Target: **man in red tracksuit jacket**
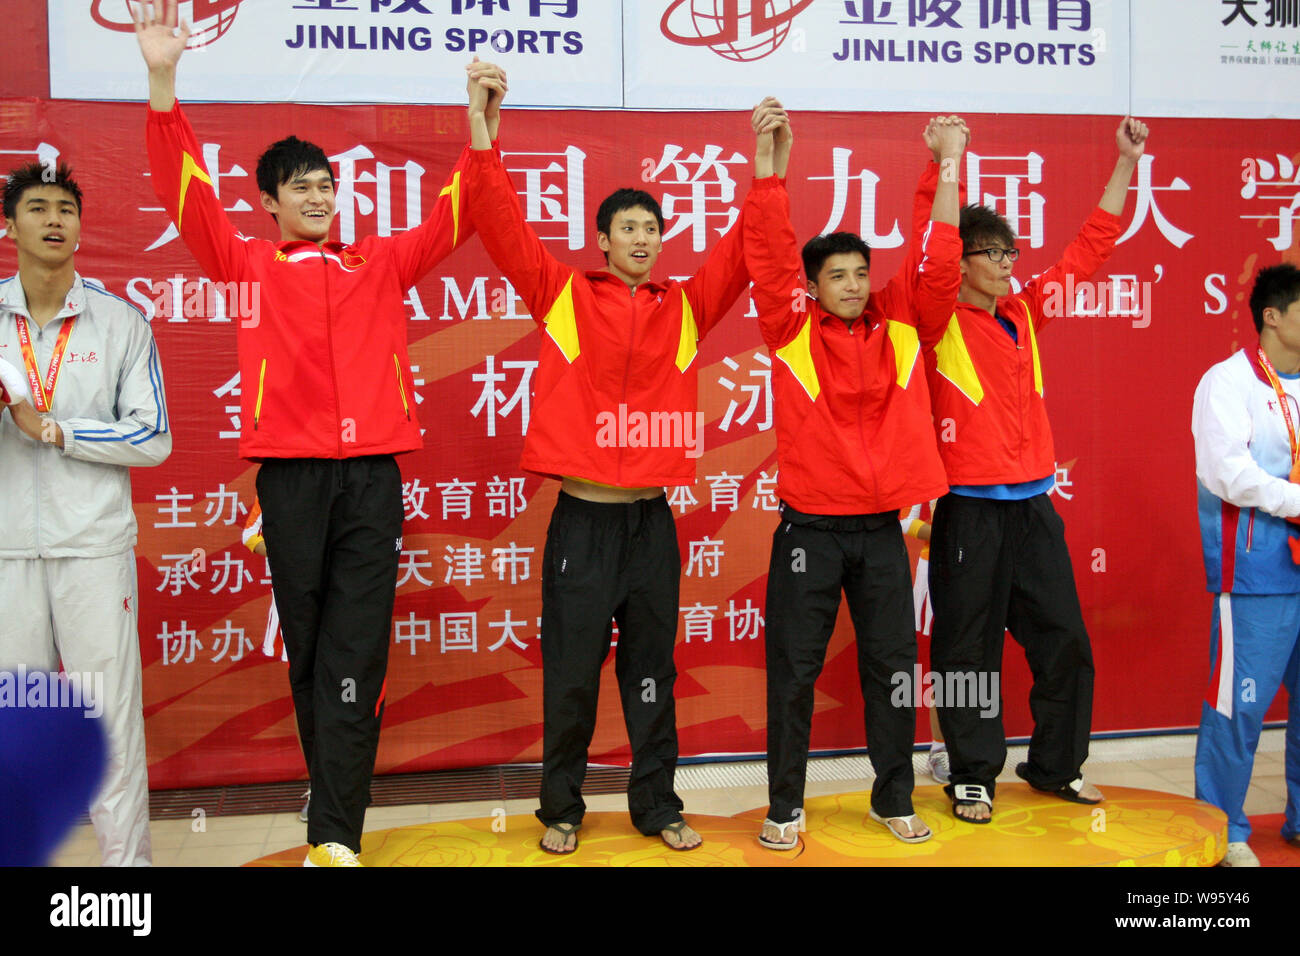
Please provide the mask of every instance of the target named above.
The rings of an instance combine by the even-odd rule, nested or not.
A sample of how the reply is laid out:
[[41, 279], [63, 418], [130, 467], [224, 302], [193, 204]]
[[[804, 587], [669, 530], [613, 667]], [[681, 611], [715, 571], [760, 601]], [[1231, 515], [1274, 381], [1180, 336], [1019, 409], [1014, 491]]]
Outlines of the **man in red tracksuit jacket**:
[[998, 693], [1004, 630], [1009, 630], [1024, 649], [1033, 677], [1030, 704], [1035, 724], [1027, 759], [1015, 771], [1035, 788], [1078, 803], [1099, 803], [1103, 795], [1081, 777], [1089, 742], [1094, 669], [1088, 636], [1083, 622], [1062, 524], [1047, 496], [1055, 480], [1055, 457], [1043, 396], [1043, 377], [1036, 337], [1074, 287], [1100, 269], [1114, 248], [1127, 189], [1144, 149], [1147, 128], [1127, 117], [1117, 130], [1118, 160], [1099, 204], [1058, 263], [1011, 296], [1010, 277], [1017, 251], [1011, 225], [986, 206], [967, 206], [961, 210], [962, 283], [955, 312], [936, 321], [923, 317], [920, 329], [939, 445], [951, 490], [935, 507], [930, 554], [930, 592], [933, 608], [932, 664], [945, 689], [991, 686], [991, 706], [968, 698], [936, 700], [951, 762], [950, 794], [956, 817], [980, 824], [990, 820], [995, 780], [1007, 757]]
[[556, 261], [526, 224], [513, 186], [489, 137], [484, 117], [500, 103], [500, 83], [479, 79], [489, 64], [470, 65], [470, 121], [473, 151], [465, 170], [464, 187], [475, 226], [489, 254], [523, 298], [542, 332], [532, 414], [521, 461], [524, 470], [563, 480], [544, 553], [541, 641], [544, 676], [544, 755], [539, 818], [548, 828], [540, 846], [551, 853], [573, 853], [585, 808], [581, 793], [596, 713], [600, 666], [609, 649], [612, 617], [619, 625], [616, 666], [633, 759], [627, 797], [633, 824], [645, 835], [659, 834], [673, 849], [694, 849], [702, 840], [681, 818], [682, 803], [672, 789], [677, 755], [673, 651], [678, 627], [680, 552], [664, 486], [693, 484], [703, 415], [697, 412], [697, 344], [748, 287], [738, 224], [719, 242], [697, 274], [684, 282], [657, 283], [649, 277], [661, 247], [663, 220], [658, 203], [646, 193], [621, 189], [603, 202], [597, 214], [598, 244], [607, 257], [606, 269], [585, 272]]
[[958, 117], [934, 119], [924, 132], [935, 161], [928, 165], [917, 193], [937, 194], [931, 222], [928, 200], [924, 205], [925, 225], [898, 274], [879, 291], [871, 292], [868, 246], [850, 232], [815, 237], [804, 246], [802, 271], [783, 180], [791, 143], [788, 120], [779, 103], [769, 98], [755, 108], [756, 180], [743, 214], [746, 263], [754, 279], [761, 332], [771, 353], [782, 518], [774, 534], [766, 597], [767, 725], [770, 810], [759, 840], [770, 849], [794, 849], [801, 819], [815, 685], [844, 591], [855, 628], [869, 753], [875, 773], [870, 816], [908, 844], [928, 840], [932, 833], [912, 810], [914, 721], [913, 693], [895, 694], [900, 676], [910, 684], [917, 659], [910, 570], [898, 510], [944, 493], [948, 489], [933, 435], [928, 394], [921, 366], [916, 314], [936, 319], [951, 314], [960, 282], [957, 171], [968, 134]]
[[175, 70], [189, 31], [176, 32], [176, 3], [169, 2], [161, 16], [137, 19], [137, 34], [149, 72], [150, 104], [147, 134], [153, 185], [192, 253], [210, 278], [239, 292], [227, 298], [254, 304], [253, 314], [238, 316], [241, 393], [240, 456], [263, 463], [256, 478], [275, 597], [289, 658], [290, 681], [301, 742], [311, 780], [307, 866], [356, 866], [380, 728], [403, 516], [400, 472], [393, 455], [422, 447], [406, 344], [405, 292], [471, 232], [460, 193], [461, 162], [422, 225], [392, 239], [367, 238], [349, 247], [328, 238], [334, 214], [334, 180], [323, 150], [292, 137], [271, 146], [259, 161], [257, 173], [262, 205], [278, 221], [281, 242], [245, 238], [233, 229], [215, 192], [193, 132], [175, 99]]

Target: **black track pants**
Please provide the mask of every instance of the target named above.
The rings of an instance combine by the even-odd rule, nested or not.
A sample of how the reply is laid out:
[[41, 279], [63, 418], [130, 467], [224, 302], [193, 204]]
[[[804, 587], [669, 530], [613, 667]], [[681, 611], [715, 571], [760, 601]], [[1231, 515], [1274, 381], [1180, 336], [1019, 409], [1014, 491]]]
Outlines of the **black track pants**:
[[995, 777], [1004, 769], [1006, 751], [1000, 694], [1004, 630], [1023, 646], [1034, 681], [1029, 700], [1034, 723], [1029, 752], [1028, 780], [1040, 789], [1056, 790], [1076, 778], [1088, 755], [1094, 672], [1090, 643], [1082, 618], [1062, 522], [1045, 493], [1019, 501], [990, 500], [949, 493], [935, 507], [930, 555], [929, 590], [933, 608], [932, 665], [947, 686], [970, 674], [988, 683], [992, 674], [998, 676], [999, 697], [994, 713], [981, 716], [981, 705], [966, 699], [962, 707], [945, 700], [937, 710], [950, 757], [953, 783], [983, 784], [993, 793]]
[[588, 749], [595, 729], [600, 672], [611, 642], [611, 619], [618, 620], [619, 634], [615, 666], [633, 759], [628, 791], [629, 810], [634, 826], [648, 836], [679, 820], [683, 804], [672, 789], [678, 752], [673, 691], [676, 673], [673, 657], [678, 621], [680, 555], [671, 510], [663, 497], [623, 504], [592, 503], [560, 492], [549, 526], [544, 554], [541, 646], [544, 672], [544, 756], [539, 819], [545, 824], [581, 822], [586, 808], [580, 791], [586, 774]]
[[911, 680], [917, 658], [911, 579], [906, 549], [897, 514], [834, 517], [803, 515], [784, 505], [782, 521], [774, 534], [766, 597], [767, 728], [770, 820], [786, 823], [802, 808], [814, 701], [814, 684], [822, 669], [843, 591], [855, 629], [868, 751], [876, 775], [871, 800], [873, 809], [886, 817], [912, 814], [914, 713], [911, 696], [899, 707], [891, 699], [895, 674], [903, 673]]
[[340, 460], [276, 459], [264, 461], [256, 480], [274, 592], [289, 660], [289, 675], [300, 737], [311, 780], [308, 839], [311, 844], [337, 842], [359, 852], [379, 736], [403, 516], [400, 470], [391, 455]]

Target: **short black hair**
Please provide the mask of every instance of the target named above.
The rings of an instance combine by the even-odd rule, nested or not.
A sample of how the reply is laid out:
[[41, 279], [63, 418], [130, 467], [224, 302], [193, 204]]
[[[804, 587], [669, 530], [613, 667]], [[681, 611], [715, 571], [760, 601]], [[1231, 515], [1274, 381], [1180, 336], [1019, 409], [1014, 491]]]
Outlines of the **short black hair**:
[[1014, 248], [1016, 243], [1016, 235], [1006, 219], [987, 206], [973, 204], [962, 207], [959, 218], [959, 231], [963, 246], [963, 256], [977, 249], [986, 248], [992, 243], [1000, 244], [1003, 248]]
[[331, 186], [336, 184], [329, 158], [319, 146], [299, 139], [295, 136], [290, 136], [271, 145], [259, 158], [256, 170], [256, 179], [259, 190], [275, 198], [280, 186], [317, 169], [326, 171], [330, 175]]
[[1263, 311], [1268, 308], [1274, 308], [1284, 313], [1300, 296], [1300, 270], [1289, 262], [1260, 269], [1255, 279], [1249, 299], [1250, 307], [1257, 333], [1263, 333]]
[[14, 218], [23, 193], [29, 189], [44, 186], [56, 186], [71, 195], [75, 201], [79, 217], [82, 211], [82, 191], [72, 176], [71, 168], [61, 162], [57, 167], [39, 162], [33, 162], [11, 171], [4, 186], [3, 209], [5, 218], [10, 219]]
[[609, 195], [600, 205], [596, 214], [596, 227], [598, 232], [608, 236], [614, 215], [624, 210], [640, 207], [655, 215], [661, 234], [664, 230], [664, 219], [660, 204], [647, 192], [626, 188], [622, 188]]
[[862, 255], [868, 267], [870, 266], [870, 247], [859, 235], [848, 232], [837, 232], [816, 236], [806, 242], [801, 252], [806, 278], [810, 281], [815, 282], [825, 261], [832, 255], [858, 253]]

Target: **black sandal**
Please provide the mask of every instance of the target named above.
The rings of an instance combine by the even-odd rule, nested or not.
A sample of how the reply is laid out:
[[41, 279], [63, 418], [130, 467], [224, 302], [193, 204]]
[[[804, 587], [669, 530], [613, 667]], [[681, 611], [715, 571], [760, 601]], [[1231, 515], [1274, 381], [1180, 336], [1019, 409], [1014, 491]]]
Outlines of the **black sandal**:
[[556, 824], [548, 825], [548, 830], [553, 829], [563, 834], [567, 840], [569, 836], [573, 836], [574, 840], [573, 847], [569, 849], [562, 849], [558, 850], [547, 847], [543, 842], [539, 841], [539, 847], [545, 852], [555, 855], [567, 855], [575, 852], [578, 847], [578, 839], [576, 835], [581, 828], [581, 824], [574, 824], [562, 822]]
[[668, 825], [661, 829], [673, 832], [677, 837], [679, 841], [677, 845], [672, 844], [660, 834], [662, 841], [671, 849], [678, 851], [688, 851], [697, 849], [703, 845], [702, 838], [700, 843], [693, 846], [685, 846], [681, 845], [682, 837], [682, 831], [687, 827], [687, 823], [683, 818], [675, 823]]
[[1081, 793], [1084, 783], [1084, 779], [1081, 775], [1055, 791], [1036, 787], [1027, 777], [1028, 763], [1020, 763], [1015, 767], [1015, 772], [1020, 778], [1025, 780], [1037, 792], [1052, 795], [1067, 801], [1087, 805], [1094, 805], [1103, 802], [1104, 798], [1094, 799], [1082, 798]]
[[[979, 825], [990, 823], [993, 805], [991, 796], [985, 786], [972, 784], [949, 784], [944, 789], [945, 793], [949, 796], [952, 802], [953, 815], [958, 820]], [[970, 818], [957, 813], [958, 807], [971, 806], [982, 803], [989, 808], [990, 817], [985, 818]]]

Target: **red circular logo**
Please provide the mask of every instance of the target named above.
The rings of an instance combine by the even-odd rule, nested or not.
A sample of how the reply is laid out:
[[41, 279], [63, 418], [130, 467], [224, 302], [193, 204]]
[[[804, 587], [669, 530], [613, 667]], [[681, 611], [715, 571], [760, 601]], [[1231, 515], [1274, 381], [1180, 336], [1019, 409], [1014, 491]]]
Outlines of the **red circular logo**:
[[784, 41], [789, 32], [793, 18], [811, 4], [813, 0], [674, 0], [663, 15], [660, 26], [662, 34], [671, 41], [688, 46], [705, 46], [724, 58], [740, 62], [758, 60], [774, 52]]
[[[191, 35], [187, 45], [187, 49], [205, 46], [217, 40], [228, 31], [243, 0], [183, 0], [179, 3], [178, 21], [190, 23]], [[133, 17], [143, 5], [141, 0], [92, 0], [90, 14], [95, 23], [109, 30], [131, 33], [135, 30]], [[111, 19], [110, 15], [115, 11], [120, 11], [121, 19]], [[109, 14], [104, 13], [105, 8], [109, 8]]]

